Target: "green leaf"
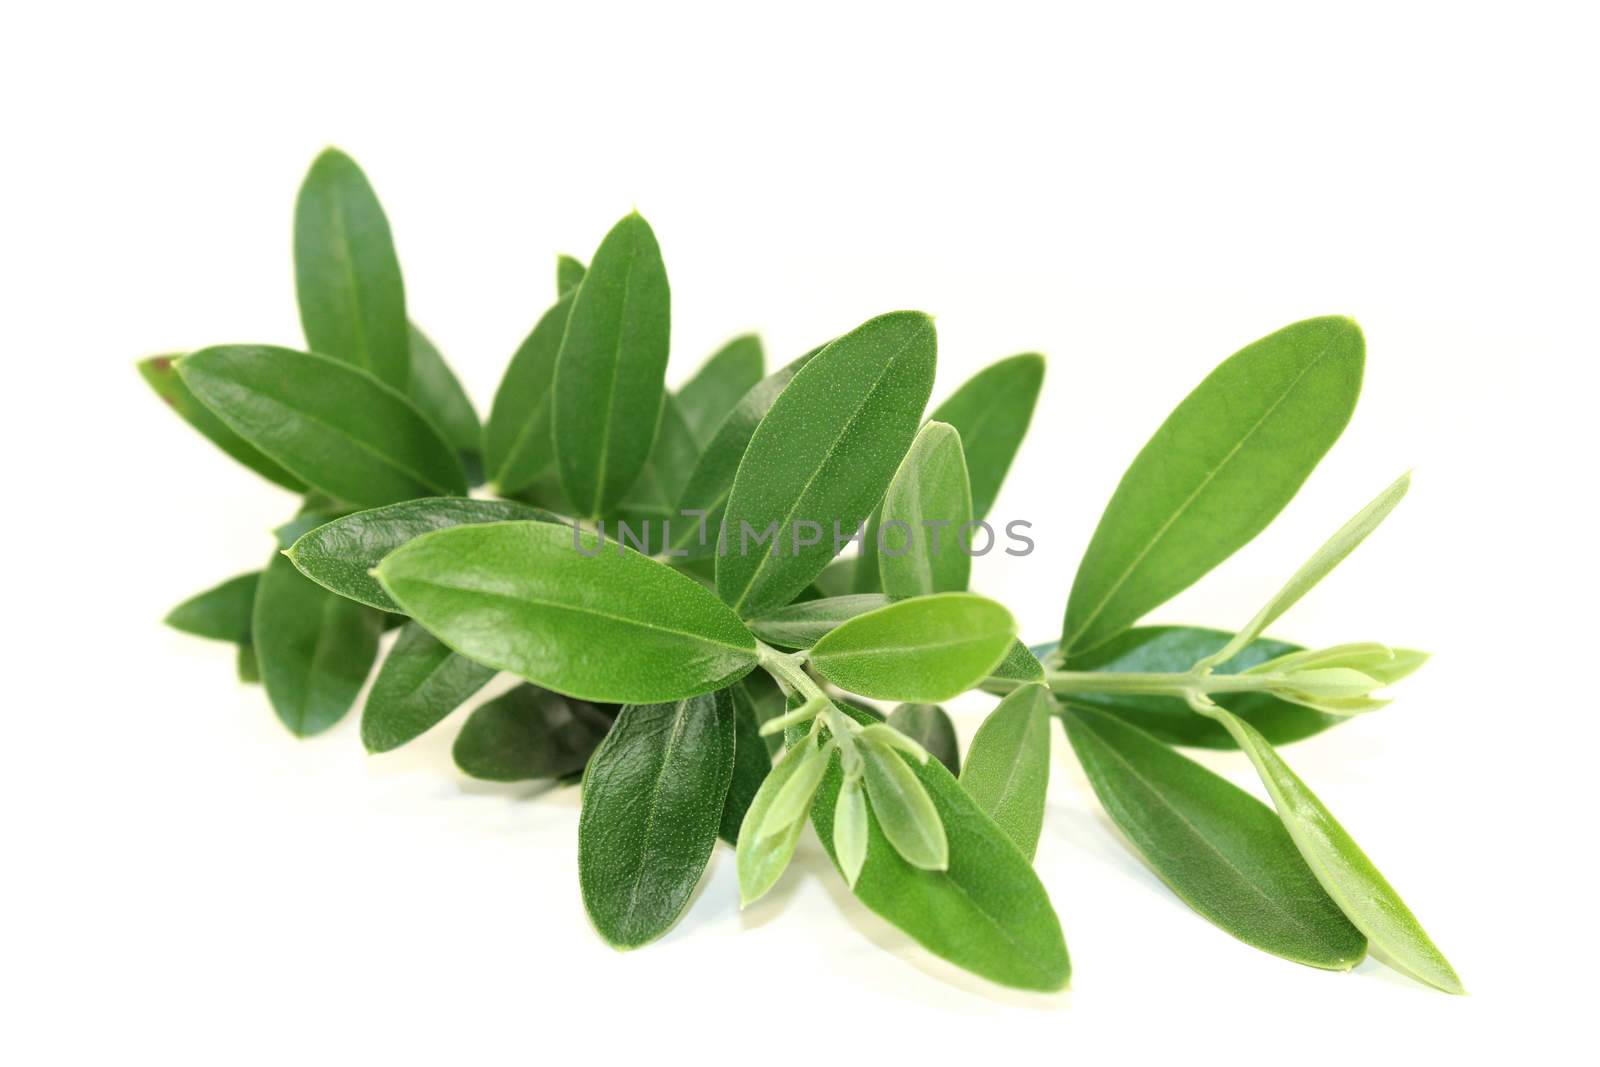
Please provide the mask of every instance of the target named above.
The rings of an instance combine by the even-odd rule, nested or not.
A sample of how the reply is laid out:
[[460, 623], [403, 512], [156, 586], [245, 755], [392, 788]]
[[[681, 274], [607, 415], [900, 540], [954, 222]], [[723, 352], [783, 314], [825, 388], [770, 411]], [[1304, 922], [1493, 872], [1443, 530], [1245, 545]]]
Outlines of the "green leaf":
[[814, 751], [810, 744], [795, 744], [789, 748], [772, 768], [749, 807], [739, 829], [736, 862], [742, 908], [765, 895], [777, 881], [791, 860], [806, 820], [797, 818], [784, 833], [762, 835], [761, 831], [777, 799]]
[[863, 780], [873, 813], [884, 836], [904, 860], [917, 868], [933, 871], [945, 871], [949, 862], [949, 846], [938, 811], [918, 777], [900, 754], [888, 747], [867, 743], [859, 746], [863, 765]]
[[165, 624], [180, 631], [204, 638], [246, 645], [250, 643], [252, 614], [260, 572], [251, 572], [233, 577], [186, 600], [171, 610], [164, 620]]
[[398, 613], [402, 610], [369, 573], [391, 552], [425, 533], [456, 526], [508, 521], [535, 521], [559, 524], [563, 521], [553, 514], [515, 502], [451, 497], [416, 499], [359, 512], [317, 526], [294, 541], [286, 553], [304, 574], [335, 593], [383, 610]]
[[275, 554], [261, 575], [254, 604], [251, 637], [266, 692], [280, 720], [295, 735], [305, 737], [320, 733], [337, 723], [351, 707], [376, 659], [383, 618], [379, 612], [329, 592], [300, 574], [286, 557]]
[[826, 771], [833, 748], [831, 743], [825, 748], [808, 745], [805, 759], [774, 797], [762, 823], [757, 828], [757, 840], [770, 837], [781, 837], [793, 826], [803, 823], [822, 778]]
[[458, 456], [429, 421], [403, 396], [358, 369], [324, 356], [265, 346], [240, 345], [207, 348], [179, 360], [178, 372], [195, 396], [248, 442], [313, 487], [352, 504], [374, 506], [419, 496], [466, 494], [466, 478]]
[[1029, 353], [1006, 358], [988, 366], [967, 381], [933, 411], [931, 420], [950, 424], [959, 434], [970, 479], [973, 518], [982, 519], [989, 513], [1028, 428], [1041, 387], [1044, 373], [1044, 357]]
[[972, 740], [959, 782], [976, 803], [1005, 831], [1028, 860], [1034, 857], [1043, 822], [1050, 763], [1049, 720], [1054, 705], [1048, 690], [1037, 684], [1024, 686], [1005, 697], [985, 720]]
[[881, 594], [852, 594], [799, 602], [775, 610], [748, 623], [753, 632], [764, 641], [777, 646], [792, 649], [808, 648], [841, 624], [861, 614], [886, 606], [891, 603], [890, 598]]
[[358, 366], [401, 392], [406, 391], [411, 371], [411, 351], [403, 281], [387, 219], [366, 177], [350, 157], [330, 147], [315, 160], [300, 189], [295, 211], [294, 250], [297, 295], [303, 329], [310, 350]]
[[991, 672], [988, 681], [1003, 683], [999, 690], [1002, 694], [1012, 690], [1012, 686], [1004, 683], [1023, 682], [1043, 682], [1045, 678], [1044, 668], [1031, 650], [1019, 640], [1014, 640], [1003, 659]]
[[[688, 427], [675, 399], [669, 395], [662, 398], [662, 410], [655, 441], [642, 471], [619, 508], [622, 517], [635, 519], [629, 528], [645, 536], [652, 552], [664, 551], [669, 528], [684, 522], [678, 517], [677, 504], [685, 484], [699, 457], [699, 447]], [[648, 526], [639, 525], [639, 520], [648, 520]]]
[[760, 714], [742, 680], [727, 689], [735, 710], [735, 750], [734, 767], [720, 822], [719, 836], [730, 845], [736, 845], [741, 824], [753, 800], [772, 768], [772, 756], [766, 739], [759, 734]]
[[1068, 657], [1099, 646], [1187, 587], [1256, 536], [1289, 501], [1348, 423], [1360, 390], [1365, 348], [1359, 328], [1347, 318], [1327, 317], [1298, 322], [1252, 344], [1223, 362], [1174, 410], [1129, 467], [1105, 511], [1077, 572], [1065, 615], [1061, 648]]
[[239, 645], [237, 649], [236, 670], [239, 681], [245, 684], [259, 684], [261, 680], [258, 660], [251, 645]]
[[583, 264], [575, 258], [561, 253], [557, 259], [557, 289], [558, 297], [563, 296], [569, 291], [576, 288], [583, 278], [586, 270]]
[[916, 741], [928, 754], [937, 759], [954, 775], [960, 775], [959, 747], [953, 723], [944, 709], [935, 704], [919, 703], [907, 703], [897, 706], [887, 719], [888, 725]]
[[1015, 636], [1016, 623], [1004, 606], [975, 594], [949, 593], [905, 600], [858, 616], [828, 633], [812, 648], [811, 663], [820, 674], [841, 688], [870, 698], [931, 703], [951, 698], [982, 681], [1007, 653]]
[[557, 466], [563, 490], [580, 515], [597, 519], [618, 503], [640, 473], [654, 442], [662, 404], [664, 374], [668, 357], [670, 299], [667, 278], [653, 231], [636, 212], [621, 220], [604, 239], [577, 289], [557, 358], [553, 386], [553, 428]]
[[[1177, 673], [1210, 656], [1226, 645], [1232, 635], [1223, 631], [1193, 627], [1137, 627], [1094, 650], [1066, 661], [1066, 669], [1139, 673]], [[1079, 694], [1073, 701], [1108, 711], [1171, 745], [1232, 750], [1237, 746], [1225, 730], [1212, 720], [1196, 715], [1182, 698], [1137, 694]], [[1300, 706], [1263, 692], [1217, 694], [1213, 699], [1257, 727], [1273, 744], [1286, 744], [1309, 737], [1347, 720], [1346, 716], [1333, 715]], [[1300, 650], [1300, 646], [1268, 638], [1258, 638], [1233, 658], [1215, 667], [1214, 674], [1239, 674], [1279, 656]]]
[[1441, 991], [1457, 994], [1466, 992], [1450, 964], [1426, 934], [1413, 914], [1339, 822], [1278, 755], [1260, 733], [1226, 709], [1212, 705], [1204, 712], [1221, 723], [1251, 760], [1293, 842], [1325, 891], [1386, 962]]
[[[916, 433], [934, 376], [936, 341], [932, 320], [918, 312], [894, 312], [871, 320], [827, 346], [798, 372], [759, 425], [740, 464], [726, 509], [728, 550], [717, 558], [717, 592], [743, 616], [758, 616], [789, 602], [812, 582], [836, 553], [834, 525], [842, 537], [849, 537], [877, 504]], [[758, 534], [772, 529], [778, 554], [750, 545], [744, 532]]]
[[[762, 669], [750, 673], [737, 684], [749, 701], [755, 713], [758, 726], [785, 713], [786, 709], [786, 698], [773, 678]], [[775, 758], [782, 752], [783, 738], [776, 735], [764, 735], [762, 739], [766, 745], [770, 757]]]
[[248, 442], [214, 414], [191, 393], [176, 370], [177, 355], [161, 355], [140, 360], [136, 367], [143, 379], [180, 417], [232, 458], [271, 481], [293, 492], [304, 492], [307, 487], [303, 482]]
[[552, 423], [552, 391], [556, 361], [575, 295], [570, 289], [542, 316], [512, 356], [496, 392], [483, 435], [485, 472], [498, 493], [507, 494], [526, 489], [548, 472], [553, 474], [555, 457]]
[[850, 777], [844, 779], [835, 804], [833, 827], [833, 852], [846, 883], [853, 889], [865, 864], [870, 838], [870, 824], [865, 789], [861, 778]]
[[454, 743], [452, 755], [458, 768], [471, 777], [490, 781], [511, 782], [538, 779], [559, 779], [580, 772], [610, 729], [618, 708], [570, 698], [524, 683], [473, 710]]
[[885, 539], [877, 552], [883, 592], [896, 598], [966, 590], [971, 562], [963, 530], [973, 520], [973, 506], [961, 436], [947, 424], [932, 420], [921, 429], [889, 486], [880, 509]]
[[613, 947], [633, 949], [664, 934], [682, 914], [704, 870], [716, 839], [735, 760], [735, 710], [727, 692], [718, 692], [669, 703], [625, 706], [609, 734], [591, 759], [584, 780], [583, 806], [579, 824], [579, 877], [585, 905], [597, 930]]
[[[752, 438], [767, 412], [795, 375], [820, 349], [815, 349], [774, 372], [749, 390], [724, 419], [700, 455], [684, 486], [674, 518], [671, 548], [692, 556], [712, 556], [716, 551], [718, 535], [739, 466]], [[702, 513], [698, 520], [690, 512]]]
[[709, 442], [728, 413], [764, 376], [764, 351], [759, 337], [749, 334], [734, 338], [710, 357], [678, 392], [676, 397], [685, 420], [696, 442], [703, 446]]
[[390, 751], [416, 738], [438, 723], [491, 680], [496, 672], [453, 652], [415, 622], [407, 622], [381, 666], [363, 710], [360, 735], [369, 754]]
[[1068, 737], [1107, 813], [1158, 876], [1195, 911], [1239, 940], [1268, 952], [1315, 967], [1347, 971], [1364, 957], [1367, 941], [1324, 892], [1273, 812], [1252, 796], [1140, 730], [1103, 711], [1069, 703], [1061, 713]]
[[480, 451], [482, 432], [477, 415], [459, 380], [431, 341], [414, 325], [410, 325], [408, 331], [411, 371], [407, 393], [418, 409], [434, 423], [449, 444], [461, 453], [471, 454]]
[[381, 585], [401, 608], [455, 650], [480, 663], [513, 673], [544, 687], [589, 700], [623, 703], [675, 700], [722, 688], [746, 674], [757, 661], [755, 639], [727, 607], [692, 579], [640, 554], [551, 523], [512, 522], [447, 528], [419, 537], [385, 558], [376, 570]]
[[[1071, 967], [1059, 924], [1043, 885], [1016, 846], [971, 799], [938, 760], [911, 769], [933, 802], [948, 842], [948, 868], [942, 872], [914, 868], [891, 847], [875, 816], [870, 819], [866, 860], [854, 887], [857, 899], [936, 955], [1000, 985], [1051, 992], [1066, 987]], [[819, 836], [835, 861], [833, 819], [843, 775], [835, 758], [813, 806], [812, 819]], [[859, 722], [871, 722], [865, 714], [844, 710]]]

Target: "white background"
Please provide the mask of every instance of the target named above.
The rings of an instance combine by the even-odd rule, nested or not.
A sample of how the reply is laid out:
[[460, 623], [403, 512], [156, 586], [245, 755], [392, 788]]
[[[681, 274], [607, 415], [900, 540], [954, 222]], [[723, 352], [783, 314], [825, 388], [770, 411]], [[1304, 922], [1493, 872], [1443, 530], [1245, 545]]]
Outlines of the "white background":
[[[8, 1062], [496, 1062], [682, 1054], [721, 1062], [868, 1055], [1062, 1062], [1385, 1060], [1572, 1046], [1593, 981], [1594, 529], [1597, 262], [1596, 31], [1582, 5], [918, 5], [488, 8], [277, 4], [12, 7], [0, 23], [6, 484], [3, 963]], [[1285, 753], [1406, 896], [1473, 992], [1450, 999], [1369, 961], [1347, 976], [1312, 971], [1245, 948], [1189, 912], [1119, 842], [1059, 738], [1038, 868], [1060, 914], [1075, 963], [1070, 994], [1011, 995], [935, 961], [849, 899], [809, 839], [779, 891], [740, 915], [730, 851], [720, 848], [690, 913], [659, 945], [618, 955], [589, 931], [576, 888], [576, 794], [468, 783], [447, 756], [459, 715], [399, 754], [364, 757], [352, 718], [323, 738], [298, 743], [233, 675], [232, 652], [167, 631], [158, 620], [181, 597], [262, 562], [295, 501], [234, 465], [164, 411], [132, 371], [136, 356], [229, 341], [299, 342], [289, 257], [292, 196], [306, 165], [329, 142], [356, 155], [393, 219], [411, 306], [485, 410], [504, 361], [552, 295], [555, 252], [587, 256], [612, 222], [636, 204], [655, 226], [672, 276], [674, 381], [734, 331], [760, 328], [777, 363], [879, 311], [914, 306], [936, 314], [942, 351], [936, 401], [988, 360], [1031, 348], [1051, 361], [1039, 415], [995, 514], [1035, 522], [1038, 553], [983, 561], [975, 584], [1012, 605], [1033, 641], [1054, 635], [1076, 561], [1121, 470], [1163, 416], [1220, 358], [1279, 325], [1316, 313], [1354, 314], [1369, 337], [1366, 394], [1344, 438], [1276, 524], [1157, 619], [1237, 626], [1324, 536], [1405, 468], [1417, 468], [1415, 490], [1387, 526], [1277, 628], [1303, 643], [1382, 640], [1437, 653], [1391, 707]], [[1203, 762], [1255, 790], [1243, 759], [1210, 753]], [[953, 706], [968, 737], [986, 704]]]

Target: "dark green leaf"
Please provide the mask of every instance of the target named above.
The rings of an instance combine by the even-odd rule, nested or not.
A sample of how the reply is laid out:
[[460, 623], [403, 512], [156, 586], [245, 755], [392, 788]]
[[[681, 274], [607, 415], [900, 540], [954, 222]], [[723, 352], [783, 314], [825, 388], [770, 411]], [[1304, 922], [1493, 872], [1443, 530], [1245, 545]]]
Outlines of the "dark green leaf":
[[670, 299], [667, 278], [655, 237], [645, 220], [635, 212], [618, 223], [603, 240], [577, 290], [557, 359], [553, 388], [553, 429], [558, 472], [565, 494], [582, 517], [598, 518], [614, 508], [639, 475], [654, 442], [662, 404], [664, 374], [668, 358]]
[[297, 294], [303, 330], [310, 350], [360, 367], [399, 391], [406, 391], [411, 371], [411, 353], [403, 282], [388, 223], [368, 180], [352, 159], [332, 147], [316, 158], [301, 187], [295, 210], [294, 243]]
[[960, 775], [960, 784], [979, 806], [1006, 832], [1026, 858], [1033, 859], [1042, 827], [1050, 765], [1049, 722], [1053, 704], [1049, 691], [1040, 685], [1026, 685], [1005, 697], [980, 727], [969, 748], [966, 764]]
[[973, 517], [978, 520], [988, 515], [1031, 420], [1044, 375], [1044, 358], [1036, 354], [1022, 354], [995, 362], [972, 377], [934, 410], [931, 420], [947, 423], [959, 432], [970, 479]]
[[908, 703], [897, 706], [887, 719], [888, 724], [919, 743], [932, 757], [938, 759], [954, 775], [960, 775], [959, 747], [953, 723], [944, 709], [935, 704], [916, 704]]
[[883, 539], [878, 545], [878, 562], [883, 592], [896, 598], [966, 590], [971, 564], [964, 527], [973, 520], [973, 505], [960, 435], [947, 424], [931, 421], [921, 429], [888, 488], [880, 508]]
[[948, 593], [905, 600], [858, 616], [828, 633], [812, 648], [811, 663], [820, 674], [841, 688], [874, 699], [932, 702], [949, 699], [982, 681], [1007, 653], [1015, 636], [1016, 623], [1005, 607], [972, 593]]
[[735, 761], [735, 710], [729, 694], [725, 691], [668, 703], [624, 706], [613, 728], [590, 761], [584, 782], [583, 808], [579, 824], [579, 877], [585, 905], [597, 930], [613, 947], [634, 948], [665, 934], [682, 913], [705, 868], [717, 836]]
[[481, 446], [481, 430], [478, 418], [469, 399], [456, 376], [432, 342], [413, 324], [408, 329], [411, 372], [407, 393], [419, 410], [431, 420], [451, 446], [461, 453], [477, 453]]
[[[946, 871], [921, 870], [910, 865], [890, 846], [875, 818], [871, 819], [867, 858], [853, 891], [864, 904], [938, 956], [1001, 985], [1051, 992], [1065, 987], [1070, 974], [1069, 959], [1059, 923], [1042, 884], [1015, 845], [968, 796], [939, 761], [931, 760], [913, 770], [935, 805], [948, 840], [949, 861]], [[842, 777], [836, 757], [812, 807], [812, 819], [825, 848], [833, 855], [833, 817]], [[859, 721], [871, 722], [868, 716], [846, 711]]]
[[297, 736], [311, 736], [336, 724], [353, 704], [376, 658], [383, 619], [379, 612], [330, 592], [300, 574], [286, 557], [275, 554], [260, 578], [253, 611], [252, 642], [268, 696], [280, 720]]
[[655, 442], [643, 469], [619, 509], [619, 515], [648, 546], [651, 554], [664, 551], [672, 527], [685, 524], [694, 525], [694, 519], [682, 520], [678, 514], [678, 502], [686, 480], [698, 461], [698, 447], [674, 398], [669, 395], [663, 398], [662, 411]]
[[1065, 616], [1061, 648], [1069, 656], [1096, 648], [1193, 583], [1261, 531], [1290, 500], [1349, 421], [1360, 390], [1365, 348], [1359, 328], [1347, 318], [1327, 317], [1298, 322], [1252, 344], [1223, 362], [1174, 410], [1129, 467], [1105, 511], [1077, 572]]
[[764, 374], [764, 355], [760, 338], [752, 334], [736, 337], [710, 357], [678, 392], [676, 397], [693, 438], [701, 445], [709, 443], [722, 421], [743, 396], [761, 380]]
[[240, 645], [237, 650], [236, 665], [237, 675], [240, 682], [247, 684], [259, 684], [261, 680], [259, 665], [253, 647], [248, 645]]
[[[728, 547], [717, 560], [718, 593], [743, 616], [758, 616], [787, 603], [808, 586], [836, 553], [835, 533], [848, 538], [876, 506], [917, 431], [934, 376], [937, 340], [931, 319], [918, 312], [898, 312], [874, 318], [823, 349], [794, 376], [757, 428], [738, 470], [726, 511]], [[746, 531], [757, 535], [772, 529], [778, 555], [747, 542]]]
[[1312, 966], [1344, 970], [1354, 966], [1365, 954], [1366, 940], [1324, 892], [1273, 812], [1254, 797], [1114, 715], [1084, 706], [1068, 705], [1061, 714], [1069, 739], [1107, 813], [1163, 881], [1197, 912], [1240, 940], [1274, 954]]
[[[753, 708], [758, 725], [764, 724], [769, 720], [783, 714], [788, 710], [784, 694], [772, 677], [763, 670], [753, 671], [738, 683]], [[780, 735], [773, 734], [762, 737], [770, 757], [776, 757], [785, 743]]]
[[809, 648], [833, 629], [856, 616], [889, 605], [890, 598], [881, 594], [853, 594], [844, 596], [801, 601], [773, 611], [748, 623], [753, 632], [764, 641], [783, 648], [796, 649]]
[[576, 700], [524, 683], [473, 710], [453, 746], [453, 760], [466, 775], [485, 780], [509, 782], [536, 779], [558, 779], [581, 771], [610, 728], [617, 708]]
[[413, 621], [403, 627], [396, 642], [380, 668], [363, 710], [361, 729], [362, 741], [369, 753], [384, 753], [411, 741], [437, 724], [493, 678], [496, 672], [455, 653]]
[[313, 487], [353, 504], [372, 506], [426, 495], [465, 495], [466, 477], [456, 453], [409, 400], [358, 369], [324, 356], [265, 346], [239, 345], [205, 349], [179, 360], [178, 371], [194, 395], [248, 442]]
[[399, 607], [383, 590], [369, 572], [391, 552], [424, 533], [455, 526], [507, 521], [533, 521], [559, 524], [563, 521], [553, 514], [515, 502], [452, 497], [416, 499], [363, 511], [317, 526], [292, 543], [286, 552], [304, 574], [332, 591], [384, 611], [401, 612]]
[[520, 491], [535, 483], [543, 475], [554, 474], [554, 443], [552, 429], [552, 389], [556, 360], [575, 294], [568, 290], [540, 319], [512, 356], [497, 390], [484, 431], [484, 459], [486, 475], [501, 495]]
[[513, 522], [455, 527], [424, 535], [386, 557], [376, 570], [381, 586], [405, 611], [451, 647], [478, 662], [514, 673], [542, 686], [585, 699], [620, 703], [678, 699], [725, 687], [748, 672], [757, 660], [755, 639], [730, 610], [696, 582], [651, 559], [554, 524]]
[[305, 484], [238, 434], [193, 395], [176, 370], [177, 356], [164, 355], [146, 358], [137, 364], [138, 371], [150, 387], [185, 421], [234, 459], [271, 481], [293, 492], [305, 492]]
[[229, 579], [183, 602], [169, 612], [163, 622], [175, 629], [200, 637], [245, 645], [250, 642], [253, 608], [260, 572], [250, 572]]
[[585, 273], [585, 267], [580, 261], [573, 257], [563, 254], [557, 257], [557, 289], [558, 297], [577, 287], [582, 280]]
[[734, 767], [720, 822], [719, 836], [730, 845], [736, 845], [740, 828], [752, 801], [772, 768], [772, 757], [765, 738], [758, 733], [761, 722], [758, 711], [742, 680], [727, 690], [735, 710], [735, 752]]

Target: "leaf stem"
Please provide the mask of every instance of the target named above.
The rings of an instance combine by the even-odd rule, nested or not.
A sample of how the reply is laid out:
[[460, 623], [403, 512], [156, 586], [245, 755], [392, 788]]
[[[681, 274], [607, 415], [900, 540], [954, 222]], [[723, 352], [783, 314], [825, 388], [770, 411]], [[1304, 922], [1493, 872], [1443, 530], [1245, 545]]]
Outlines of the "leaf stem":
[[1197, 670], [1176, 673], [1132, 673], [1046, 670], [1045, 681], [1052, 692], [1058, 695], [1097, 693], [1146, 694], [1172, 696], [1187, 699], [1192, 695], [1270, 690], [1284, 685], [1286, 677], [1280, 674], [1253, 674], [1219, 675]]

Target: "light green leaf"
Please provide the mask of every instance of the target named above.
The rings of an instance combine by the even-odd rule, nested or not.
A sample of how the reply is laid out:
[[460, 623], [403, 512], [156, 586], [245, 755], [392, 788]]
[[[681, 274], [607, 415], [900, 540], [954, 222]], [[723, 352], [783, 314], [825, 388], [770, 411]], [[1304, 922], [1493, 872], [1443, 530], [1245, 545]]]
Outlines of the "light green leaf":
[[988, 716], [974, 737], [958, 781], [977, 804], [1011, 837], [1025, 857], [1033, 859], [1042, 827], [1050, 765], [1049, 721], [1054, 704], [1048, 690], [1035, 684], [1024, 686], [1005, 697]]
[[306, 490], [306, 484], [249, 443], [194, 396], [176, 371], [177, 355], [162, 355], [147, 358], [138, 362], [137, 369], [144, 380], [181, 418], [235, 460], [271, 481], [293, 492], [300, 493]]
[[764, 376], [764, 354], [760, 338], [750, 333], [734, 338], [710, 357], [678, 392], [676, 398], [694, 439], [701, 446], [708, 444], [729, 412]]
[[1014, 640], [1001, 662], [993, 669], [985, 683], [985, 688], [991, 688], [990, 683], [999, 683], [998, 690], [1002, 694], [1012, 691], [1016, 682], [1042, 682], [1046, 679], [1043, 666], [1028, 647], [1019, 640]]
[[973, 520], [973, 505], [960, 435], [949, 425], [933, 420], [920, 430], [889, 486], [881, 505], [882, 537], [877, 554], [883, 592], [894, 598], [966, 590], [971, 564], [964, 528]]
[[1223, 362], [1174, 410], [1129, 467], [1105, 511], [1077, 572], [1065, 616], [1061, 649], [1069, 657], [1101, 645], [1188, 586], [1257, 535], [1289, 501], [1348, 423], [1360, 390], [1365, 348], [1359, 328], [1351, 320], [1328, 316], [1296, 323], [1252, 344]]
[[463, 454], [477, 453], [480, 449], [482, 432], [477, 415], [460, 382], [436, 347], [413, 323], [408, 328], [411, 371], [407, 393], [419, 410], [433, 422], [450, 445]]
[[543, 315], [513, 355], [497, 389], [483, 435], [485, 473], [498, 492], [505, 494], [524, 490], [554, 469], [555, 455], [552, 425], [552, 390], [556, 361], [575, 294], [569, 290]]
[[351, 504], [373, 506], [420, 496], [466, 494], [466, 477], [455, 451], [408, 399], [352, 366], [324, 356], [265, 346], [242, 345], [207, 348], [179, 360], [178, 373], [195, 396], [242, 438], [309, 485]]
[[960, 775], [959, 747], [953, 723], [944, 709], [935, 704], [921, 703], [905, 703], [896, 707], [886, 720], [889, 726], [917, 742], [925, 752], [945, 765], [953, 775]]
[[820, 674], [843, 689], [871, 698], [927, 703], [949, 699], [979, 683], [1005, 656], [1015, 636], [1016, 623], [1005, 607], [972, 593], [947, 593], [901, 601], [854, 618], [828, 633], [812, 648], [811, 663]]
[[835, 806], [833, 829], [833, 851], [845, 881], [853, 890], [866, 860], [870, 836], [870, 826], [865, 792], [861, 778], [846, 777], [841, 786]]
[[1363, 959], [1367, 941], [1324, 892], [1274, 813], [1251, 795], [1110, 713], [1071, 703], [1061, 713], [1068, 737], [1108, 815], [1159, 877], [1190, 907], [1231, 935], [1255, 947], [1317, 968], [1347, 970]]
[[577, 287], [582, 280], [586, 270], [583, 264], [575, 258], [561, 253], [557, 259], [557, 291], [558, 297]]
[[329, 592], [300, 574], [288, 559], [276, 553], [260, 577], [253, 610], [251, 637], [265, 689], [278, 717], [293, 734], [303, 737], [317, 734], [336, 724], [353, 704], [376, 658], [383, 619], [379, 612]]
[[864, 784], [879, 826], [893, 848], [911, 865], [924, 870], [942, 871], [948, 868], [949, 846], [939, 813], [917, 776], [897, 752], [885, 746], [868, 743], [859, 746], [863, 764]]
[[453, 758], [458, 768], [473, 778], [505, 782], [563, 778], [581, 771], [610, 728], [619, 708], [570, 698], [524, 683], [474, 709], [453, 745]]
[[831, 744], [825, 747], [805, 746], [810, 750], [805, 759], [778, 791], [757, 830], [757, 839], [783, 835], [787, 829], [804, 820], [823, 775], [826, 771], [833, 748]]
[[788, 749], [773, 767], [749, 807], [739, 830], [736, 860], [742, 908], [763, 897], [776, 883], [791, 860], [805, 822], [803, 817], [795, 820], [785, 833], [763, 835], [761, 831], [777, 798], [815, 750], [808, 744], [796, 744]]
[[746, 674], [757, 662], [755, 639], [732, 612], [698, 583], [649, 558], [561, 526], [531, 521], [453, 527], [426, 534], [386, 557], [376, 570], [381, 585], [401, 608], [455, 650], [480, 663], [513, 673], [544, 687], [589, 700], [623, 703], [675, 700], [722, 688]]
[[1260, 733], [1226, 709], [1212, 705], [1204, 712], [1224, 726], [1252, 761], [1288, 833], [1326, 892], [1387, 962], [1425, 983], [1456, 995], [1465, 991], [1456, 973], [1391, 886], [1323, 804], [1288, 767]]
[[553, 386], [553, 430], [558, 471], [563, 491], [581, 516], [598, 519], [620, 502], [643, 468], [655, 439], [662, 403], [664, 374], [668, 358], [670, 301], [667, 277], [653, 231], [636, 212], [624, 218], [605, 236], [577, 290], [557, 357]]
[[[933, 381], [936, 341], [932, 320], [918, 312], [899, 312], [877, 317], [827, 346], [799, 371], [762, 420], [741, 460], [726, 511], [728, 547], [717, 560], [716, 583], [719, 594], [743, 616], [757, 616], [788, 603], [812, 582], [836, 553], [833, 526], [847, 538], [875, 507], [915, 435]], [[779, 554], [751, 544], [745, 531], [758, 535], [771, 529]]]
[[260, 571], [235, 576], [186, 600], [171, 610], [164, 620], [165, 624], [180, 631], [204, 638], [248, 645], [251, 639], [251, 621]]
[[853, 594], [798, 602], [775, 610], [748, 623], [753, 632], [764, 641], [779, 647], [794, 649], [809, 648], [837, 626], [861, 614], [886, 606], [891, 603], [890, 598], [881, 594]]
[[461, 497], [438, 497], [412, 500], [359, 512], [325, 523], [318, 523], [292, 543], [286, 554], [304, 574], [330, 590], [370, 606], [397, 613], [402, 609], [384, 592], [370, 572], [386, 555], [424, 533], [455, 526], [517, 520], [562, 523], [559, 516], [512, 501], [480, 500]]
[[663, 935], [682, 914], [706, 866], [716, 840], [735, 755], [734, 708], [726, 691], [660, 704], [626, 706], [589, 763], [584, 780], [583, 805], [579, 823], [579, 878], [585, 906], [598, 932], [616, 948], [634, 948]]
[[366, 177], [350, 157], [330, 147], [315, 160], [300, 189], [295, 211], [294, 250], [297, 295], [303, 328], [309, 349], [361, 368], [399, 391], [406, 391], [411, 373], [411, 352], [403, 281], [387, 219]]
[[416, 738], [438, 723], [491, 680], [496, 672], [451, 651], [414, 621], [404, 624], [396, 642], [381, 666], [365, 704], [361, 722], [361, 738], [368, 753], [387, 752]]

